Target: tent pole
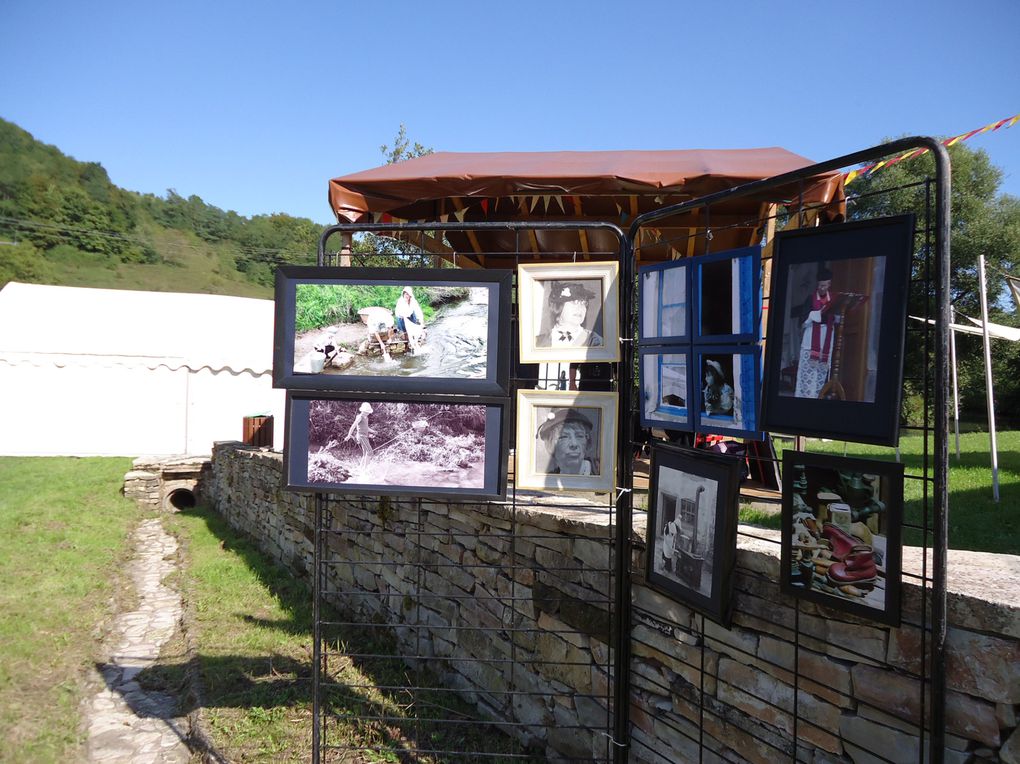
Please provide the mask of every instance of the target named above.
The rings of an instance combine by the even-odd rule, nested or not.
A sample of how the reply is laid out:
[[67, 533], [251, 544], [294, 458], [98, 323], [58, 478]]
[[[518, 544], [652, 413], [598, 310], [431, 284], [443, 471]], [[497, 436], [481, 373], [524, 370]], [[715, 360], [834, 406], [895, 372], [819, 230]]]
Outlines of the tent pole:
[[990, 348], [990, 342], [988, 324], [989, 320], [988, 313], [986, 281], [985, 258], [982, 254], [978, 256], [979, 262], [979, 279], [985, 368], [986, 378], [986, 391], [991, 451], [991, 458], [993, 481], [993, 496], [995, 503], [999, 502], [999, 492], [997, 446]]
[[950, 349], [953, 391], [955, 440], [957, 461], [960, 461], [960, 440], [959, 417], [959, 402], [958, 381], [955, 330], [951, 326], [950, 337]]

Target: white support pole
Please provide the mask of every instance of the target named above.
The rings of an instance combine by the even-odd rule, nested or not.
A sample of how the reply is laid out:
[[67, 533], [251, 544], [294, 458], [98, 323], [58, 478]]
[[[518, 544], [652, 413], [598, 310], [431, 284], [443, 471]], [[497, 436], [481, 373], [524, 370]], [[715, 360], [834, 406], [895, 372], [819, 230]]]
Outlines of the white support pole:
[[984, 255], [979, 255], [979, 278], [985, 372], [986, 376], [986, 391], [991, 451], [991, 458], [993, 481], [993, 497], [995, 502], [999, 502], [999, 491], [997, 445], [994, 405], [990, 347], [990, 340], [988, 326], [989, 321], [987, 299], [985, 261]]
[[960, 441], [959, 418], [959, 400], [956, 347], [955, 330], [951, 328], [950, 335], [950, 345], [951, 365], [953, 392], [955, 440], [957, 461], [960, 461]]

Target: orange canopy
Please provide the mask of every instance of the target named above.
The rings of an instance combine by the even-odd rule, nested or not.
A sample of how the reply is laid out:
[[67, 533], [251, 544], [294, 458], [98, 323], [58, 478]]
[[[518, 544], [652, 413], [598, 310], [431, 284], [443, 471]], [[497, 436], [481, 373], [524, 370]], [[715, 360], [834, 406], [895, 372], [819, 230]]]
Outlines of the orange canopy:
[[[437, 153], [332, 179], [329, 184], [329, 202], [339, 222], [434, 222], [560, 220], [610, 221], [625, 229], [641, 213], [749, 182], [785, 173], [812, 164], [810, 160], [780, 148], [734, 150], [603, 151], [591, 152]], [[832, 172], [791, 188], [780, 189], [765, 196], [746, 197], [715, 205], [709, 210], [713, 250], [746, 245], [759, 238], [766, 205], [801, 200], [804, 204], [825, 205], [829, 218], [843, 215], [842, 175]], [[641, 260], [655, 260], [685, 255], [706, 225], [703, 209], [656, 222], [652, 236], [657, 244], [641, 248]], [[613, 251], [612, 236], [595, 231], [579, 239], [577, 233], [543, 231], [528, 242], [528, 252], [535, 256], [575, 251]], [[447, 239], [454, 249], [483, 265], [487, 254], [507, 249], [506, 232], [478, 232], [473, 236], [448, 232]], [[511, 250], [519, 248], [509, 233]], [[433, 241], [432, 252], [441, 245]]]

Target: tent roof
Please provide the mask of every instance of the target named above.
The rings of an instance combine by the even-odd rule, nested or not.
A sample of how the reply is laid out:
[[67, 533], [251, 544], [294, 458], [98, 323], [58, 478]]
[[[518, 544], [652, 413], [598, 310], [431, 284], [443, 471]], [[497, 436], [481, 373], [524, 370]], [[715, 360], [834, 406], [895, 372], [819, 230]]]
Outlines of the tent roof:
[[[746, 183], [809, 166], [812, 161], [783, 149], [629, 151], [473, 153], [441, 152], [336, 178], [329, 181], [329, 204], [340, 222], [418, 221], [597, 220], [613, 222], [625, 228], [638, 214]], [[713, 232], [741, 222], [742, 232], [717, 244], [743, 247], [754, 239], [763, 203], [795, 198], [802, 191], [806, 203], [834, 205], [829, 214], [842, 215], [843, 190], [840, 173], [830, 173], [795, 188], [778, 189], [768, 198], [750, 197], [712, 206]], [[475, 241], [448, 237], [457, 251], [475, 255], [498, 251], [500, 242], [489, 234], [478, 234]], [[657, 222], [656, 227], [670, 237], [697, 227], [697, 215]], [[554, 251], [564, 243], [545, 231], [546, 242], [531, 240], [534, 253]], [[664, 246], [653, 259], [675, 256]]]
[[274, 301], [226, 296], [67, 287], [10, 282], [0, 292], [0, 361], [10, 363], [143, 366], [157, 368], [223, 371], [259, 375], [271, 372], [274, 317]]

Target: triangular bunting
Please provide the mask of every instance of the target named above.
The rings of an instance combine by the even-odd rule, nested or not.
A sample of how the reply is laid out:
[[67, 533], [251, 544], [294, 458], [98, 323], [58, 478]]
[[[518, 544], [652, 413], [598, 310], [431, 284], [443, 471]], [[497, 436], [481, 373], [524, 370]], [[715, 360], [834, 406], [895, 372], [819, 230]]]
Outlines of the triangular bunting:
[[483, 213], [488, 214], [489, 203], [489, 199], [482, 199], [480, 203], [483, 211]]
[[463, 222], [467, 211], [467, 208], [458, 210], [454, 213], [456, 218], [458, 222]]
[[530, 207], [529, 211], [533, 213], [539, 201], [540, 197], [535, 196], [530, 198]]
[[556, 195], [553, 198], [559, 207], [562, 214], [567, 214], [564, 207], [563, 200], [562, 196]]
[[548, 195], [543, 195], [542, 198], [544, 206], [544, 213], [548, 213], [549, 206], [551, 197]]

